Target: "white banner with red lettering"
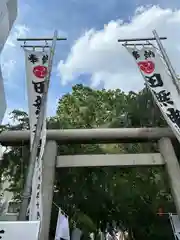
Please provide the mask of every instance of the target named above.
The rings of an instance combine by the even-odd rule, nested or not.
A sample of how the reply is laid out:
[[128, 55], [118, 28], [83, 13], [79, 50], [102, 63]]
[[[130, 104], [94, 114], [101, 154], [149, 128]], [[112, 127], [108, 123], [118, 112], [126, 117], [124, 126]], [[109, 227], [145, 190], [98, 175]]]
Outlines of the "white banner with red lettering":
[[137, 48], [136, 46], [132, 47], [126, 46], [126, 48], [131, 55], [132, 55], [136, 62], [141, 73], [144, 78], [146, 83], [152, 94], [165, 119], [169, 125], [179, 141], [180, 141], [180, 96], [176, 87], [172, 80], [172, 79], [161, 57], [157, 51], [153, 46]]
[[[31, 51], [25, 49], [26, 68], [27, 90], [29, 110], [30, 131], [31, 149], [34, 140], [37, 122], [40, 111], [42, 96], [44, 92], [44, 88], [45, 78], [48, 73], [48, 65], [49, 53], [42, 51]], [[42, 179], [42, 159], [44, 151], [46, 140], [46, 114], [44, 117], [43, 125], [41, 133], [41, 138], [37, 153], [33, 179], [32, 186], [32, 191], [31, 198], [29, 206], [29, 220], [35, 221], [36, 220], [40, 220], [42, 217], [43, 208], [42, 210], [42, 191], [41, 187]]]

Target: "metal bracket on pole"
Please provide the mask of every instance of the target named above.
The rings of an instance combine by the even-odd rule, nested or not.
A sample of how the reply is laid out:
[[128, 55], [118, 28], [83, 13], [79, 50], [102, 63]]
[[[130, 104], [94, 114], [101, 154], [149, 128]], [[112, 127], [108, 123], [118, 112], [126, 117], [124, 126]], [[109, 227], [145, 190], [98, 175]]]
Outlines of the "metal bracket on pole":
[[[45, 38], [41, 37], [43, 38], [17, 38], [17, 41], [24, 41], [22, 42], [27, 41], [53, 41], [54, 38], [50, 38], [44, 37]], [[68, 38], [63, 38], [57, 37], [56, 41], [68, 40], [66, 39]]]
[[[53, 39], [54, 38], [43, 37], [45, 38], [17, 38], [17, 41], [24, 42], [24, 45], [21, 45], [21, 47], [26, 48], [49, 48], [51, 47], [48, 43], [50, 40], [52, 43]], [[38, 42], [36, 41], [41, 42], [45, 42], [45, 45], [26, 45], [26, 42]], [[58, 38], [57, 36], [56, 41], [63, 41], [67, 40], [67, 38], [59, 37]]]
[[34, 45], [36, 46], [32, 45], [24, 45], [26, 44], [20, 46], [23, 48], [50, 48], [50, 46], [48, 45]]
[[[124, 46], [132, 46], [137, 45], [135, 46], [139, 45], [137, 46], [149, 45], [153, 45], [148, 41], [156, 41], [156, 40], [155, 36], [154, 38], [150, 37], [152, 38], [139, 38], [123, 39], [118, 39], [118, 43], [119, 42], [123, 43]], [[160, 37], [161, 40], [165, 40], [168, 38], [166, 37]], [[137, 43], [132, 43], [133, 42], [139, 42]], [[129, 43], [130, 41], [131, 43]]]

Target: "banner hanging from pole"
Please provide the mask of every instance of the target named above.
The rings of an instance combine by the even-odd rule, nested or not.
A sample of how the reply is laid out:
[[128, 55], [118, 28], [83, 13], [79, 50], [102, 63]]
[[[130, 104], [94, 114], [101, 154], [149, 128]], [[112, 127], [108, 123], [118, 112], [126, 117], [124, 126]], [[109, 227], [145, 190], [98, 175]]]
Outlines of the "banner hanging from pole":
[[[30, 136], [31, 150], [35, 135], [38, 118], [40, 113], [40, 109], [42, 101], [42, 97], [44, 93], [45, 89], [45, 82], [48, 72], [49, 52], [41, 51], [27, 50], [25, 49], [26, 68], [27, 90], [29, 110], [30, 132]], [[32, 185], [32, 189], [31, 198], [29, 206], [29, 220], [35, 221], [36, 220], [40, 220], [42, 217], [43, 208], [42, 210], [42, 191], [41, 187], [42, 183], [42, 159], [46, 142], [46, 114], [42, 117], [44, 118], [41, 130], [40, 144], [39, 145], [36, 157], [36, 161], [33, 178]]]
[[148, 87], [152, 94], [154, 99], [162, 114], [168, 124], [174, 133], [180, 143], [180, 96], [174, 83], [173, 82], [171, 77], [160, 55], [157, 51], [152, 45], [147, 47], [143, 46], [140, 48], [129, 46], [125, 46], [129, 53], [133, 56], [144, 79]]
[[62, 238], [62, 239], [66, 240], [70, 240], [70, 236], [69, 221], [68, 217], [62, 214], [61, 209], [59, 209], [58, 217], [57, 221], [56, 230], [55, 236], [55, 240], [58, 240]]

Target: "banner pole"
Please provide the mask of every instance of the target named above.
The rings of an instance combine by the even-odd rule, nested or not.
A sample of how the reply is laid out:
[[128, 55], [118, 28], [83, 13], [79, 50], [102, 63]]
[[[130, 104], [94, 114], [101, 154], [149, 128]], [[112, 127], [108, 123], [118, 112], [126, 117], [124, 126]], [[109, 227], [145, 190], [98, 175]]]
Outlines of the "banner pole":
[[176, 87], [177, 90], [180, 95], [180, 91], [178, 81], [174, 68], [173, 68], [169, 58], [163, 46], [157, 33], [156, 30], [154, 30], [152, 31], [155, 38], [160, 51], [161, 51], [163, 58], [165, 62], [172, 77], [173, 82]]
[[52, 42], [52, 45], [50, 49], [50, 52], [48, 66], [48, 73], [45, 79], [44, 89], [44, 93], [43, 93], [41, 106], [36, 129], [35, 135], [30, 154], [30, 157], [29, 164], [27, 172], [27, 176], [23, 193], [22, 198], [21, 206], [20, 207], [19, 220], [22, 221], [26, 220], [26, 216], [29, 203], [29, 200], [31, 196], [32, 187], [32, 183], [34, 172], [35, 165], [37, 152], [39, 143], [40, 142], [41, 132], [43, 124], [46, 109], [48, 92], [49, 85], [52, 67], [54, 53], [55, 51], [57, 37], [58, 33], [55, 30], [54, 35]]
[[176, 239], [175, 229], [172, 221], [172, 214], [171, 213], [167, 214], [169, 215], [169, 218], [172, 230], [173, 231], [174, 239]]

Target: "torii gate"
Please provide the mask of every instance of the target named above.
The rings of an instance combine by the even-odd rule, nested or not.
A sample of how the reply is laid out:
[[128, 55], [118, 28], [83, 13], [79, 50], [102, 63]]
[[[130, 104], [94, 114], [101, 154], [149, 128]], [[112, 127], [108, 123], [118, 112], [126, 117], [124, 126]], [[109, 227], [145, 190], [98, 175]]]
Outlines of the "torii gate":
[[[175, 137], [171, 130], [168, 128], [123, 128], [119, 129], [112, 128], [114, 129], [78, 129], [56, 130], [47, 130], [47, 141], [44, 155], [43, 168], [43, 203], [44, 215], [42, 225], [41, 240], [48, 240], [51, 214], [51, 209], [53, 197], [53, 191], [55, 171], [55, 167], [71, 167], [104, 166], [120, 166], [124, 167], [161, 165], [165, 165], [169, 176], [171, 189], [178, 215], [180, 218], [180, 167], [171, 142]], [[150, 141], [157, 141], [159, 146], [159, 153], [122, 154], [88, 155], [75, 155], [57, 156], [57, 143], [65, 144], [68, 143], [118, 143], [147, 142]], [[0, 143], [5, 146], [21, 145], [29, 141], [30, 137], [30, 131], [5, 131], [0, 134]]]

